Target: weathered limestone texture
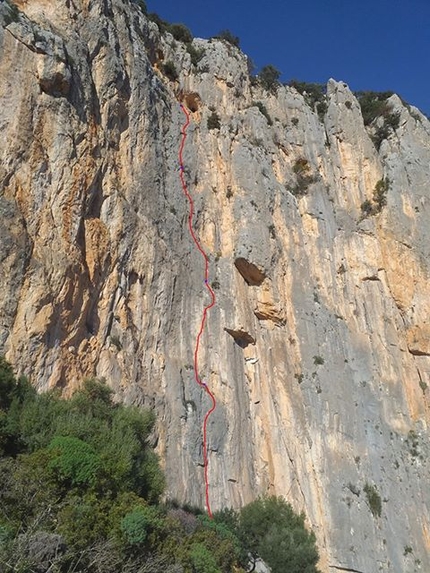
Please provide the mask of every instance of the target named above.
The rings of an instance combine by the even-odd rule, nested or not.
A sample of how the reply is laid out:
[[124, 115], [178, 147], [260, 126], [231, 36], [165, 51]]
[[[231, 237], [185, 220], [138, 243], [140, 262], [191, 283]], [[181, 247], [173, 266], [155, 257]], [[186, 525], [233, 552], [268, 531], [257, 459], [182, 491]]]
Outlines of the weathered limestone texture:
[[[205, 52], [196, 66], [184, 46], [144, 17], [137, 5], [121, 0], [16, 0], [18, 16], [4, 0], [0, 1], [0, 351], [42, 391], [59, 385], [68, 394], [85, 376], [105, 377], [121, 400], [152, 406], [158, 411], [157, 447], [167, 472], [169, 497], [202, 505], [204, 498], [201, 437], [202, 419], [208, 405], [205, 395], [193, 382], [193, 350], [205, 297], [202, 261], [187, 232], [187, 204], [180, 186], [177, 155], [183, 118], [178, 102], [188, 105], [192, 118], [184, 153], [185, 173], [196, 207], [195, 228], [210, 258], [210, 270], [218, 304], [210, 312], [200, 354], [201, 374], [217, 396], [218, 407], [209, 424], [211, 508], [246, 503], [263, 491], [283, 495], [299, 510], [303, 510], [319, 541], [322, 571], [341, 571], [409, 573], [430, 571], [429, 409], [430, 359], [430, 121], [395, 95], [388, 101], [401, 120], [377, 150], [364, 123], [357, 100], [344, 83], [328, 81], [327, 110], [322, 121], [294, 88], [280, 87], [275, 95], [250, 84], [246, 55], [221, 40], [194, 40], [193, 46]], [[372, 202], [375, 184], [388, 177], [387, 205], [365, 218], [360, 206], [366, 199]], [[364, 489], [375, 487], [383, 503], [380, 516], [371, 512]], [[169, 60], [176, 66], [178, 80], [168, 79], [164, 66]], [[207, 121], [214, 110], [220, 118], [220, 129], [208, 129]], [[255, 102], [263, 102], [272, 121], [271, 126]]]

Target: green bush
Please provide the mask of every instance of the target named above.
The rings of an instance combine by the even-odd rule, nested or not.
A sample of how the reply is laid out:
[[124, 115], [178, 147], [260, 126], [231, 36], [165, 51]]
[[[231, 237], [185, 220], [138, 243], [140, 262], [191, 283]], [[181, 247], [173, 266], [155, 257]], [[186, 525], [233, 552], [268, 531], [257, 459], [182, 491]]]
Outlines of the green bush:
[[388, 127], [394, 131], [399, 127], [400, 123], [400, 112], [391, 113], [393, 112], [391, 112], [384, 115], [384, 124]]
[[415, 431], [414, 430], [410, 430], [406, 439], [406, 443], [408, 444], [411, 456], [416, 457], [419, 455], [419, 444], [418, 437]]
[[55, 500], [62, 500], [62, 495], [57, 483], [49, 468], [50, 454], [45, 450], [40, 450], [31, 454], [21, 454], [16, 458], [3, 456], [0, 460], [0, 521], [16, 532], [20, 528], [22, 532], [31, 527], [36, 522], [40, 528], [48, 528], [52, 526], [52, 521], [55, 517], [55, 513], [49, 510]]
[[[160, 523], [154, 517], [159, 510], [147, 503], [157, 503], [164, 486], [164, 477], [160, 469], [156, 455], [146, 442], [154, 423], [154, 414], [112, 403], [112, 391], [103, 383], [93, 380], [86, 380], [81, 389], [69, 400], [62, 400], [56, 392], [37, 395], [24, 379], [16, 381], [10, 366], [2, 358], [0, 370], [2, 409], [2, 423], [0, 431], [7, 429], [9, 443], [15, 446], [4, 449], [0, 461], [0, 527], [11, 533], [0, 548], [0, 564], [5, 555], [12, 567], [20, 567], [22, 551], [15, 542], [17, 533], [22, 538], [40, 531], [61, 536], [68, 548], [67, 568], [78, 566], [92, 573], [95, 569], [87, 567], [92, 547], [98, 544], [110, 544], [112, 539], [125, 540], [121, 525], [131, 530], [133, 519], [125, 516], [142, 507], [149, 522], [148, 531], [153, 532]], [[122, 544], [109, 549], [110, 556], [121, 564]], [[35, 563], [31, 566], [36, 570], [44, 570], [42, 564]]]
[[368, 505], [374, 517], [380, 517], [381, 515], [382, 507], [381, 498], [377, 489], [376, 486], [368, 484], [367, 481], [363, 489], [366, 495]]
[[216, 129], [220, 129], [221, 124], [220, 123], [220, 118], [217, 113], [214, 110], [209, 117], [207, 121], [207, 128], [210, 130]]
[[109, 515], [110, 505], [115, 502], [106, 496], [99, 496], [94, 491], [80, 492], [72, 491], [55, 510], [56, 532], [60, 534], [74, 551], [85, 553], [88, 547], [94, 544], [110, 537], [111, 529], [109, 519]]
[[173, 62], [171, 61], [167, 61], [163, 66], [162, 68], [164, 73], [167, 77], [168, 79], [172, 81], [176, 81], [177, 80], [179, 76], [175, 66]]
[[243, 508], [240, 513], [239, 522], [240, 538], [250, 555], [255, 559], [260, 556], [268, 565], [273, 573], [318, 573], [316, 566], [319, 559], [314, 534], [308, 532], [305, 526], [304, 515], [296, 515], [292, 508], [283, 498], [272, 496], [258, 499]]
[[[112, 392], [105, 384], [95, 380], [86, 380], [80, 390], [76, 392], [70, 400], [61, 400], [54, 392], [38, 395], [31, 391], [24, 391], [22, 384], [16, 383], [16, 394], [21, 387], [21, 397], [12, 400], [7, 417], [7, 425], [14, 431], [16, 448], [10, 453], [33, 452], [47, 448], [51, 452], [58, 452], [59, 459], [53, 464], [59, 471], [62, 465], [66, 476], [75, 481], [72, 474], [73, 458], [85, 455], [89, 463], [90, 452], [97, 452], [97, 463], [93, 457], [93, 462], [99, 464], [99, 476], [112, 490], [119, 491], [128, 488], [149, 500], [156, 501], [163, 491], [164, 485], [164, 478], [153, 450], [147, 444], [147, 439], [154, 425], [155, 418], [152, 412], [142, 412], [136, 408], [112, 404]], [[66, 472], [66, 464], [71, 464]]]
[[162, 527], [163, 523], [158, 511], [157, 508], [140, 506], [127, 513], [121, 521], [121, 529], [127, 543], [131, 545], [143, 544], [151, 532]]
[[320, 120], [324, 120], [323, 119], [327, 110], [326, 87], [325, 85], [316, 83], [303, 82], [293, 79], [289, 81], [288, 85], [292, 87], [302, 95], [309, 106], [312, 110], [316, 111]]
[[145, 0], [131, 0], [133, 4], [137, 5], [140, 9], [144, 15], [146, 15], [148, 14], [147, 7]]
[[[235, 513], [234, 510], [226, 510], [223, 512], [218, 512], [217, 517], [213, 519], [209, 519], [208, 515], [199, 515], [197, 520], [201, 523], [201, 528], [196, 530], [196, 538], [205, 543], [206, 547], [211, 549], [218, 565], [222, 570], [230, 572], [243, 554], [243, 551], [236, 530], [232, 527], [232, 523], [225, 519], [228, 511]], [[224, 513], [223, 517], [220, 516]]]
[[145, 513], [143, 508], [139, 508], [129, 513], [121, 520], [121, 527], [127, 542], [132, 545], [142, 543], [146, 540], [150, 523]]
[[324, 84], [305, 82], [300, 81], [293, 79], [288, 82], [288, 86], [292, 87], [302, 95], [303, 95], [307, 103], [313, 107], [317, 102], [321, 101], [325, 98], [326, 94], [326, 87]]
[[279, 86], [280, 71], [276, 69], [273, 65], [269, 64], [262, 68], [258, 75], [258, 80], [261, 86], [266, 90], [273, 93], [276, 93]]
[[374, 210], [372, 203], [370, 200], [366, 199], [361, 205], [361, 210], [364, 217], [372, 215]]
[[77, 438], [69, 436], [55, 436], [47, 448], [51, 452], [52, 456], [49, 466], [58, 476], [59, 480], [70, 486], [90, 486], [95, 484], [101, 465], [100, 458], [92, 447], [88, 444]]
[[311, 170], [310, 165], [307, 159], [300, 157], [295, 162], [292, 169], [294, 174], [296, 175], [296, 185], [287, 189], [295, 196], [302, 196], [306, 194], [308, 189], [309, 185], [315, 182], [315, 177], [311, 174]]
[[16, 387], [16, 383], [14, 373], [12, 367], [4, 358], [0, 356], [0, 411], [3, 410], [8, 409], [14, 397], [14, 392]]
[[197, 543], [192, 546], [190, 555], [194, 573], [221, 573], [221, 571], [218, 567], [216, 561], [214, 557], [211, 553], [202, 543]]
[[388, 126], [387, 126], [383, 123], [382, 125], [377, 128], [376, 127], [375, 133], [371, 135], [372, 142], [373, 142], [378, 152], [380, 148], [383, 141], [388, 138], [391, 132], [391, 131]]
[[373, 194], [373, 200], [375, 203], [376, 212], [380, 212], [384, 206], [386, 206], [387, 202], [387, 198], [386, 198], [388, 190], [389, 190], [390, 182], [388, 178], [382, 178], [376, 183]]
[[240, 41], [239, 37], [235, 36], [230, 30], [223, 30], [217, 34], [214, 38], [223, 40], [234, 46], [239, 48], [240, 42]]
[[268, 112], [266, 107], [263, 103], [258, 101], [259, 102], [253, 102], [251, 103], [251, 107], [255, 106], [259, 109], [260, 113], [265, 117], [267, 121], [269, 126], [273, 126], [273, 122]]
[[[286, 502], [278, 498], [262, 498], [238, 511], [226, 509], [215, 514], [213, 519], [190, 507], [179, 508], [175, 504], [161, 505], [158, 499], [163, 489], [164, 481], [157, 458], [147, 441], [155, 420], [152, 413], [113, 403], [111, 390], [102, 382], [89, 380], [68, 400], [61, 399], [57, 392], [37, 395], [27, 383], [17, 381], [9, 364], [3, 360], [0, 367], [0, 392], [3, 406], [1, 429], [7, 428], [9, 441], [15, 448], [0, 456], [0, 564], [6, 563], [11, 571], [40, 571], [106, 573], [123, 570], [136, 571], [153, 563], [156, 571], [182, 570], [192, 573], [244, 573], [252, 560], [261, 555], [275, 573], [281, 571], [315, 573], [316, 550], [313, 535], [305, 529], [303, 516], [297, 516]], [[57, 541], [49, 565], [35, 557], [26, 562], [33, 540], [41, 538]]]
[[361, 210], [364, 216], [376, 215], [381, 212], [383, 208], [387, 203], [387, 193], [389, 189], [390, 185], [390, 180], [387, 178], [381, 178], [376, 184], [373, 193], [372, 201], [366, 199], [361, 205]]
[[295, 162], [293, 166], [293, 172], [297, 175], [301, 175], [309, 172], [310, 170], [310, 166], [308, 160], [302, 157], [299, 157]]
[[316, 104], [316, 108], [317, 114], [321, 122], [324, 118], [328, 108], [328, 105], [326, 101], [321, 101]]
[[180, 23], [174, 23], [167, 26], [167, 31], [178, 41], [185, 43], [191, 43], [193, 39], [191, 31], [184, 24]]
[[390, 112], [390, 107], [387, 101], [387, 99], [395, 93], [390, 91], [383, 92], [361, 91], [354, 94], [357, 98], [360, 105], [364, 123], [366, 126], [371, 124], [376, 118], [384, 115]]
[[199, 62], [205, 55], [205, 50], [202, 48], [198, 49], [194, 47], [190, 42], [186, 46], [187, 51], [189, 54], [191, 59], [191, 63], [196, 67]]
[[147, 16], [150, 21], [154, 22], [158, 26], [160, 33], [163, 33], [168, 30], [169, 27], [169, 23], [161, 18], [157, 13], [148, 13]]
[[383, 120], [382, 124], [377, 127], [373, 135], [370, 136], [378, 152], [383, 141], [389, 137], [399, 126], [400, 120], [400, 113], [392, 113], [386, 112], [383, 116]]

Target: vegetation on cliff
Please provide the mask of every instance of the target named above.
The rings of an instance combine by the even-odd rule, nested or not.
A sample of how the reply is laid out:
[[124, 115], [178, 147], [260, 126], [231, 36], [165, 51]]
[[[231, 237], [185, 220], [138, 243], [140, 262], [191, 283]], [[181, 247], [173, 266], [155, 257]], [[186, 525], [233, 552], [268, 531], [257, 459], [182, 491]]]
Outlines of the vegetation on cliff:
[[155, 418], [151, 412], [113, 403], [111, 390], [102, 382], [88, 379], [70, 400], [62, 399], [56, 391], [39, 395], [25, 378], [16, 379], [9, 364], [0, 357], [0, 562], [2, 570], [22, 573], [63, 572], [92, 572], [96, 573], [139, 572], [218, 573], [244, 570], [259, 557], [263, 558], [275, 573], [283, 571], [315, 573], [318, 557], [313, 534], [306, 531], [303, 514], [299, 517], [283, 499], [274, 497], [258, 499], [238, 512], [231, 509], [218, 512], [212, 520], [200, 512], [169, 502], [159, 503], [165, 481], [157, 459], [149, 441]]

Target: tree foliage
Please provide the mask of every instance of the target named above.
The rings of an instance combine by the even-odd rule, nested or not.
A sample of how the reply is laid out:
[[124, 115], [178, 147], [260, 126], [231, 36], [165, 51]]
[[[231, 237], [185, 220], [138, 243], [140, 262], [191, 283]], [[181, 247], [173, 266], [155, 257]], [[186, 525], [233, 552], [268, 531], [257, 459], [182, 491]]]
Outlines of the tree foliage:
[[371, 124], [376, 118], [390, 113], [390, 107], [387, 101], [389, 97], [393, 95], [394, 92], [390, 91], [383, 92], [365, 91], [359, 91], [354, 94], [357, 98], [360, 105], [364, 123], [366, 126]]
[[162, 67], [163, 71], [167, 78], [172, 81], [176, 81], [179, 77], [175, 64], [170, 60], [169, 59]]
[[140, 9], [144, 15], [146, 15], [148, 14], [147, 7], [145, 0], [131, 0], [133, 4], [137, 5]]
[[164, 487], [164, 479], [155, 454], [148, 442], [155, 421], [153, 413], [113, 403], [111, 391], [105, 383], [88, 379], [69, 400], [64, 400], [55, 391], [38, 395], [24, 378], [16, 381], [9, 363], [0, 360], [0, 397], [1, 409], [0, 442], [3, 446], [0, 458], [0, 568], [23, 573], [52, 571], [58, 573], [130, 573], [134, 571], [201, 573], [244, 573], [257, 555], [265, 559], [275, 573], [279, 572], [281, 560], [289, 572], [315, 573], [312, 564], [317, 556], [313, 536], [304, 528], [304, 517], [295, 515], [290, 506], [279, 498], [262, 498], [240, 510], [223, 509], [212, 520], [198, 510], [173, 504], [161, 504], [159, 499]]
[[55, 473], [57, 480], [70, 487], [78, 486], [89, 487], [95, 484], [101, 467], [101, 461], [95, 450], [87, 443], [79, 439], [72, 436], [55, 436], [48, 446], [48, 450], [51, 452], [52, 458], [49, 462], [49, 466]]
[[269, 92], [276, 93], [279, 85], [279, 80], [281, 73], [280, 71], [276, 69], [273, 65], [270, 64], [263, 67], [258, 75], [258, 79], [262, 87]]
[[304, 82], [293, 79], [289, 81], [288, 85], [300, 93], [304, 98], [306, 103], [316, 112], [322, 121], [327, 110], [327, 99], [326, 95], [327, 89], [324, 84]]
[[143, 506], [137, 506], [127, 513], [121, 521], [121, 529], [126, 541], [130, 545], [142, 545], [147, 539], [150, 533], [158, 530], [162, 528], [163, 524], [162, 520], [157, 509], [153, 507]]
[[186, 46], [187, 52], [188, 52], [190, 56], [191, 62], [194, 66], [198, 66], [197, 65], [204, 56], [205, 52], [204, 48], [196, 48], [191, 44], [193, 43], [187, 43]]
[[15, 383], [15, 378], [12, 367], [4, 358], [5, 357], [0, 357], [0, 410], [8, 409], [13, 399], [16, 384]]
[[256, 101], [251, 103], [251, 106], [254, 106], [258, 108], [261, 114], [265, 117], [267, 121], [269, 126], [273, 126], [273, 121], [270, 116], [265, 105], [261, 102], [260, 101]]
[[223, 40], [232, 45], [238, 48], [239, 48], [240, 44], [240, 41], [239, 37], [235, 36], [230, 30], [226, 29], [219, 32], [214, 38]]
[[368, 505], [374, 517], [381, 517], [382, 507], [381, 498], [379, 493], [375, 485], [372, 485], [366, 482], [366, 483], [363, 489], [366, 495]]
[[239, 519], [239, 528], [241, 541], [247, 548], [249, 552], [254, 558], [261, 557], [269, 566], [273, 573], [317, 573], [318, 554], [315, 543], [315, 535], [306, 530], [304, 514], [299, 515], [295, 514], [291, 506], [283, 498], [272, 496], [259, 498], [242, 509]]
[[373, 193], [372, 201], [367, 198], [361, 205], [361, 210], [363, 214], [363, 217], [374, 215], [380, 213], [387, 203], [387, 194], [390, 187], [390, 182], [389, 178], [384, 177], [377, 182], [374, 188]]
[[162, 34], [167, 30], [169, 26], [168, 22], [164, 20], [156, 13], [151, 12], [147, 14], [148, 19], [153, 22], [157, 25], [161, 34]]
[[193, 36], [191, 32], [188, 27], [181, 23], [173, 23], [168, 25], [167, 30], [176, 40], [181, 42], [188, 43], [192, 42]]
[[208, 130], [219, 129], [220, 129], [221, 126], [220, 119], [219, 115], [214, 111], [213, 110], [211, 114], [208, 118], [207, 122], [207, 126]]
[[191, 551], [191, 560], [194, 573], [221, 573], [221, 571], [217, 565], [216, 561], [214, 557], [211, 552], [207, 549], [205, 545], [201, 543], [197, 543], [192, 546]]

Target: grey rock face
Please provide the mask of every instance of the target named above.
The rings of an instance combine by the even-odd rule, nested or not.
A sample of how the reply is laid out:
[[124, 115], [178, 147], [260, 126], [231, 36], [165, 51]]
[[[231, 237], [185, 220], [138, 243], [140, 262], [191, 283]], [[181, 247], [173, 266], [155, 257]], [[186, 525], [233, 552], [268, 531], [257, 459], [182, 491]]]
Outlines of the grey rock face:
[[[323, 572], [338, 570], [409, 572], [430, 570], [430, 541], [428, 441], [430, 365], [429, 214], [430, 123], [417, 109], [405, 107], [396, 95], [389, 99], [393, 112], [401, 114], [399, 124], [376, 150], [371, 138], [375, 127], [365, 128], [357, 100], [345, 84], [330, 79], [327, 88], [327, 112], [322, 121], [295, 89], [280, 86], [275, 96], [250, 83], [245, 55], [222, 41], [194, 39], [194, 46], [205, 51], [195, 67], [184, 45], [159, 32], [133, 4], [120, 0], [64, 2], [27, 0], [19, 17], [12, 21], [5, 3], [0, 3], [0, 130], [2, 142], [0, 166], [0, 351], [43, 390], [58, 385], [68, 394], [86, 376], [104, 377], [122, 400], [157, 408], [157, 448], [167, 471], [169, 497], [204, 505], [201, 426], [209, 402], [192, 375], [194, 344], [206, 298], [202, 260], [187, 231], [188, 206], [180, 185], [178, 152], [184, 118], [178, 102], [186, 104], [192, 114], [184, 154], [185, 175], [195, 206], [194, 228], [208, 255], [217, 304], [210, 312], [199, 355], [200, 374], [217, 396], [218, 407], [208, 423], [211, 509], [246, 503], [262, 492], [282, 494], [300, 511], [304, 510], [317, 535]], [[373, 206], [375, 185], [384, 178], [389, 181], [385, 207], [364, 218], [361, 205], [367, 199]], [[172, 60], [179, 78], [172, 82], [163, 71]], [[207, 120], [215, 109], [221, 128], [211, 130]], [[260, 110], [256, 102], [264, 103], [271, 122]]]

